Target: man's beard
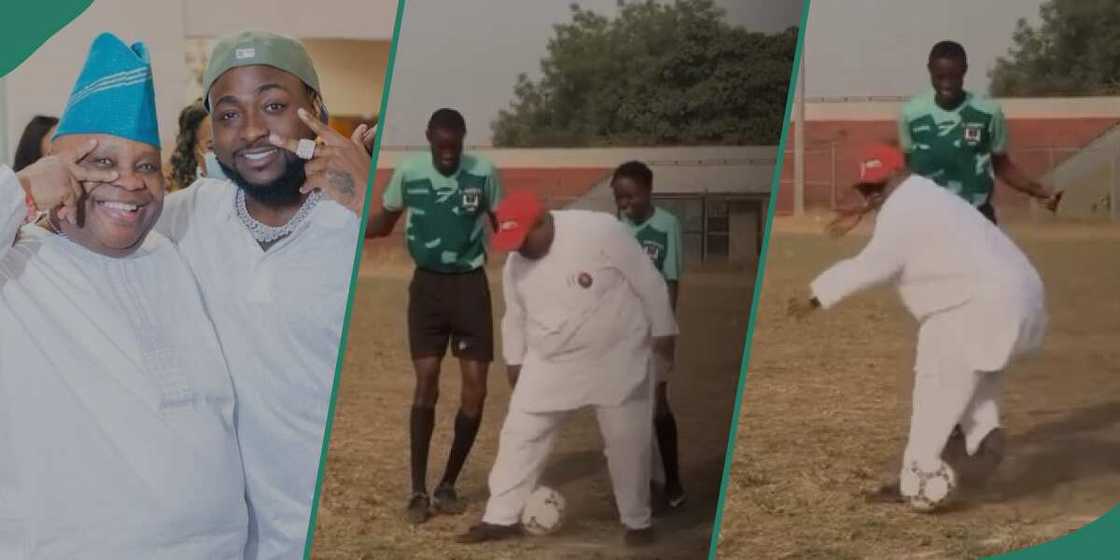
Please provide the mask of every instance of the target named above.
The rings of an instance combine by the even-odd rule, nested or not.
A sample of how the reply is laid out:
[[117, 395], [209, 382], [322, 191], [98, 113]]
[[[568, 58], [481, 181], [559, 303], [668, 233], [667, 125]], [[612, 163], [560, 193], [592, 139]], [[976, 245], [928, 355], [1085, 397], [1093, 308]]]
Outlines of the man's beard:
[[286, 161], [284, 173], [276, 179], [263, 185], [258, 185], [250, 183], [235, 169], [218, 160], [219, 166], [228, 179], [244, 191], [247, 196], [266, 206], [289, 206], [299, 203], [302, 196], [299, 189], [306, 183], [305, 160], [297, 157], [285, 157]]

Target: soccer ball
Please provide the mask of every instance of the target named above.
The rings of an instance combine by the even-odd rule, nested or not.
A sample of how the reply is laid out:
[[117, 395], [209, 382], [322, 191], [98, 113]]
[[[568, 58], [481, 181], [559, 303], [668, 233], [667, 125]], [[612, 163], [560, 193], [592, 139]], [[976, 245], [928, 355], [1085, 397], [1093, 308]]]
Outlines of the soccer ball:
[[559, 529], [563, 524], [566, 507], [566, 500], [560, 493], [553, 489], [542, 486], [533, 491], [527, 500], [521, 516], [522, 525], [525, 531], [532, 535], [545, 535], [553, 533]]
[[957, 486], [957, 476], [954, 470], [946, 463], [942, 461], [933, 469], [924, 468], [915, 461], [902, 470], [900, 489], [903, 496], [908, 500], [911, 507], [917, 511], [925, 513], [932, 512], [950, 503], [955, 494]]

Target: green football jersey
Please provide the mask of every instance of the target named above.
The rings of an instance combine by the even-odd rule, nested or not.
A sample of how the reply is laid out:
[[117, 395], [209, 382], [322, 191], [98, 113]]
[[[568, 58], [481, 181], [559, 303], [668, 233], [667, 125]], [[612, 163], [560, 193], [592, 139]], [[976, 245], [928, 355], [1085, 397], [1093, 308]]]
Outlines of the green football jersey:
[[405, 159], [396, 168], [383, 196], [383, 207], [389, 211], [407, 210], [406, 239], [410, 254], [419, 267], [433, 271], [450, 273], [472, 271], [484, 265], [486, 260], [485, 233], [488, 212], [494, 211], [501, 197], [500, 179], [496, 168], [488, 161], [476, 155], [464, 154], [459, 169], [452, 176], [444, 176], [435, 169], [430, 152]]
[[899, 135], [901, 147], [907, 153], [907, 162], [912, 172], [926, 177], [955, 193], [976, 207], [989, 202], [995, 183], [991, 155], [1005, 153], [1007, 146], [1006, 122], [998, 104], [991, 100], [966, 92], [964, 101], [955, 110], [947, 111], [938, 106], [934, 99], [935, 94], [932, 89], [913, 98], [904, 106], [899, 122]]
[[682, 269], [681, 248], [681, 229], [678, 219], [671, 213], [658, 207], [654, 207], [654, 212], [646, 221], [640, 224], [634, 224], [624, 214], [621, 219], [631, 230], [656, 267], [667, 281], [679, 281]]

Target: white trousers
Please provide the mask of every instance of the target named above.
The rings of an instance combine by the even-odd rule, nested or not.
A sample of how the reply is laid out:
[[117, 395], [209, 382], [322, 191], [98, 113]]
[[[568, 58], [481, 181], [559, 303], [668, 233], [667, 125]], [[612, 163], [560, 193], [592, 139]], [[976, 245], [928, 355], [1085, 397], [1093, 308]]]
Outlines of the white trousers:
[[924, 469], [935, 470], [940, 465], [942, 452], [954, 427], [959, 424], [964, 432], [968, 454], [973, 455], [986, 435], [1000, 426], [1000, 409], [1003, 391], [1003, 373], [974, 371], [963, 351], [965, 331], [960, 324], [960, 313], [948, 312], [927, 319], [919, 333], [909, 440], [904, 455], [904, 467], [915, 461]]
[[[575, 411], [532, 413], [511, 408], [506, 416], [500, 436], [498, 454], [489, 476], [490, 495], [483, 518], [483, 522], [507, 526], [518, 523], [527, 498], [537, 486], [553, 446], [556, 433]], [[598, 424], [604, 441], [609, 473], [622, 525], [630, 529], [642, 529], [651, 526], [650, 495], [649, 491], [652, 429], [652, 400], [645, 390], [640, 390], [629, 400], [618, 406], [594, 406]]]

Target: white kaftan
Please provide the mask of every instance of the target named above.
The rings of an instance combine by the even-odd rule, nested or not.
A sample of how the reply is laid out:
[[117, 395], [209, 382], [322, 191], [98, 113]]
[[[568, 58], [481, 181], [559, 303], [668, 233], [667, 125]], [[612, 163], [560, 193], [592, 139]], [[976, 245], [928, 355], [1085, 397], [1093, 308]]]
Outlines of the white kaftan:
[[246, 560], [285, 560], [302, 557], [305, 543], [354, 260], [356, 255], [360, 221], [354, 213], [324, 197], [295, 232], [264, 251], [235, 214], [236, 185], [225, 180], [201, 179], [188, 188], [169, 195], [157, 229], [173, 240], [197, 277], [204, 300], [229, 363], [238, 402], [237, 430], [245, 466], [250, 512], [250, 529]]
[[169, 240], [153, 231], [133, 254], [122, 258], [105, 257], [33, 224], [19, 228], [26, 215], [23, 192], [13, 172], [0, 167], [0, 479], [0, 559], [149, 558], [189, 560], [241, 558], [247, 532], [245, 486], [234, 426], [235, 399], [229, 373], [191, 273]]
[[503, 350], [506, 363], [522, 366], [500, 437], [499, 451], [489, 479], [491, 495], [483, 520], [504, 526], [516, 523], [525, 501], [538, 482], [558, 427], [577, 409], [594, 406], [604, 441], [610, 474], [622, 523], [633, 530], [650, 525], [649, 487], [651, 456], [652, 408], [651, 337], [677, 335], [677, 326], [663, 279], [628, 230], [609, 214], [580, 211], [554, 211], [555, 236], [547, 256], [535, 261], [511, 253], [504, 268], [505, 315], [502, 320]]
[[1015, 358], [1039, 348], [1047, 325], [1044, 291], [1040, 277], [1027, 258], [1006, 235], [963, 200], [927, 179], [914, 174], [899, 185], [879, 210], [872, 239], [858, 256], [838, 263], [818, 277], [810, 287], [825, 310], [859, 290], [893, 280], [906, 306], [921, 324], [918, 342], [913, 416], [906, 460], [918, 459], [923, 465], [936, 464], [953, 426], [959, 423], [964, 430], [970, 454], [998, 423], [1000, 372]]

